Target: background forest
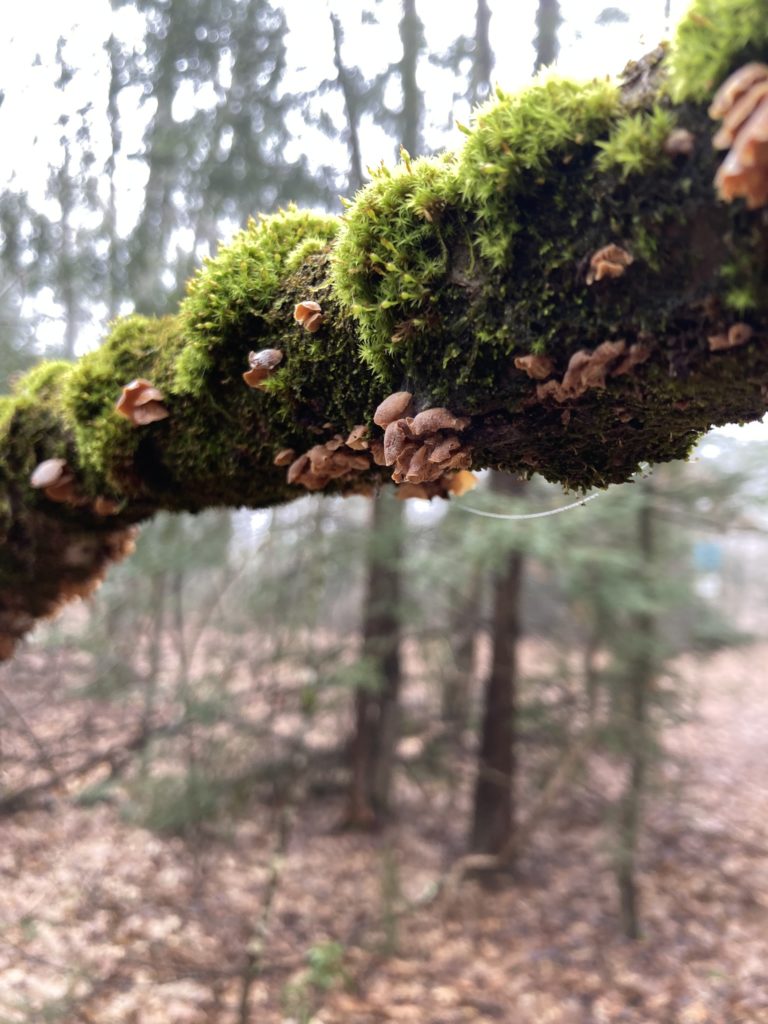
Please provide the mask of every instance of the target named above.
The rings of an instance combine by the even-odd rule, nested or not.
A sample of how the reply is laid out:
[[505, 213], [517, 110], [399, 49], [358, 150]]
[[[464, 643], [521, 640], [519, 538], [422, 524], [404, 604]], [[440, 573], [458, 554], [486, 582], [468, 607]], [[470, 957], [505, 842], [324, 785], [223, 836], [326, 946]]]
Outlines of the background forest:
[[[428, 1022], [755, 1024], [768, 1021], [768, 792], [764, 783], [768, 697], [762, 684], [768, 609], [768, 485], [757, 429], [708, 436], [691, 463], [664, 466], [561, 515], [533, 517], [576, 500], [545, 483], [483, 473], [476, 491], [450, 503], [309, 497], [269, 512], [211, 510], [197, 517], [161, 515], [142, 529], [135, 556], [111, 573], [97, 595], [34, 631], [0, 678], [0, 1022], [131, 1022]], [[517, 86], [554, 61], [602, 75], [656, 42], [675, 13], [671, 6], [469, 0], [455, 9], [421, 0], [273, 4], [267, 0], [92, 0], [87, 21], [36, 0], [13, 14], [0, 82], [0, 123], [7, 141], [0, 168], [0, 375], [7, 391], [17, 373], [44, 355], [73, 358], [97, 344], [108, 322], [131, 311], [157, 315], [174, 309], [194, 268], [249, 217], [294, 202], [334, 212], [367, 181], [367, 167], [456, 144], [456, 128], [497, 84]]]

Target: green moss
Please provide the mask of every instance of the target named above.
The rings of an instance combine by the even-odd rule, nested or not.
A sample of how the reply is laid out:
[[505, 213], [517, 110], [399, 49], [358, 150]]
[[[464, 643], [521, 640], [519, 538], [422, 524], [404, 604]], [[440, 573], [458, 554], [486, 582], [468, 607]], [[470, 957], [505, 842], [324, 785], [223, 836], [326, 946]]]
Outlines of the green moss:
[[768, 51], [768, 7], [764, 0], [695, 0], [679, 25], [669, 59], [671, 71], [668, 89], [675, 102], [691, 101], [702, 102], [708, 99], [726, 76], [742, 63], [752, 59], [765, 59]]
[[245, 353], [263, 330], [263, 319], [290, 268], [295, 268], [297, 247], [306, 242], [327, 245], [338, 231], [338, 217], [299, 210], [293, 206], [274, 215], [251, 220], [229, 245], [221, 248], [215, 258], [207, 260], [199, 272], [188, 284], [188, 294], [181, 307], [180, 316], [186, 339], [184, 351], [177, 362], [169, 390], [178, 394], [200, 394], [207, 386], [207, 376], [216, 364], [216, 350], [240, 338]]
[[421, 332], [427, 326], [438, 289], [443, 285], [448, 268], [448, 249], [457, 229], [455, 213], [458, 196], [455, 160], [450, 154], [434, 160], [411, 160], [407, 154], [393, 171], [382, 166], [374, 172], [372, 182], [359, 193], [343, 220], [343, 227], [333, 252], [332, 277], [336, 296], [346, 311], [354, 316], [359, 326], [362, 357], [383, 380], [391, 373], [391, 356], [408, 336]]
[[[114, 475], [130, 467], [143, 434], [113, 410], [123, 386], [137, 377], [145, 376], [166, 392], [172, 376], [173, 360], [179, 355], [183, 344], [177, 317], [155, 319], [139, 316], [131, 316], [116, 322], [102, 347], [80, 359], [64, 382], [61, 393], [63, 413], [76, 441], [84, 485], [88, 488], [106, 480], [113, 489], [120, 491], [122, 484]], [[160, 423], [148, 429], [162, 429]]]
[[496, 99], [479, 108], [460, 158], [458, 175], [463, 199], [471, 207], [478, 222], [477, 237], [481, 254], [496, 268], [508, 261], [519, 219], [518, 204], [526, 196], [536, 192], [543, 180], [555, 173], [560, 174], [577, 149], [604, 133], [619, 109], [619, 94], [615, 85], [604, 79], [580, 84], [554, 76], [539, 79], [520, 93], [509, 95], [499, 92]]
[[[284, 269], [284, 274], [292, 274], [298, 270], [310, 256], [322, 254], [329, 249], [329, 237], [312, 236], [297, 244], [290, 252], [285, 260]], [[338, 229], [339, 220], [333, 219], [333, 234]]]
[[628, 115], [619, 119], [608, 138], [597, 142], [600, 151], [595, 160], [595, 165], [600, 172], [614, 171], [624, 181], [634, 174], [645, 173], [661, 161], [669, 161], [663, 150], [665, 141], [675, 126], [675, 115], [670, 111], [657, 105], [649, 112], [641, 112]]
[[20, 398], [28, 398], [57, 401], [61, 384], [72, 372], [75, 364], [70, 362], [55, 360], [42, 362], [28, 371], [14, 384], [13, 391], [14, 395]]

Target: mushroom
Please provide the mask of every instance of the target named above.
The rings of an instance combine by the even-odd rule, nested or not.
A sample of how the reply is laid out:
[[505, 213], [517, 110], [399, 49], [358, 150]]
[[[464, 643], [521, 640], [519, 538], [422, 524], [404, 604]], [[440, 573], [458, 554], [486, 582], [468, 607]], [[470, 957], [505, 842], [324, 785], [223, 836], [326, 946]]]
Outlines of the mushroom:
[[164, 399], [163, 393], [149, 381], [138, 377], [123, 387], [121, 395], [115, 406], [115, 411], [127, 419], [135, 426], [144, 426], [168, 418], [169, 412], [163, 403]]
[[529, 355], [515, 357], [514, 362], [515, 367], [526, 372], [531, 379], [539, 380], [543, 380], [552, 374], [554, 369], [554, 362], [550, 357], [538, 354], [527, 354]]
[[409, 410], [413, 396], [411, 392], [405, 391], [393, 393], [381, 402], [375, 411], [373, 417], [373, 422], [384, 429], [392, 422], [405, 416]]
[[314, 333], [320, 328], [323, 318], [321, 306], [315, 300], [306, 300], [297, 304], [294, 311], [294, 318], [309, 332]]
[[85, 504], [88, 499], [84, 499], [77, 486], [74, 474], [63, 458], [52, 458], [38, 464], [30, 477], [30, 485], [36, 489], [41, 489], [47, 498], [52, 501], [76, 506]]
[[290, 448], [285, 448], [277, 452], [273, 459], [273, 464], [280, 467], [290, 465], [295, 460], [296, 456], [294, 449]]
[[471, 421], [467, 418], [457, 417], [444, 407], [435, 407], [423, 411], [415, 416], [409, 426], [411, 434], [415, 437], [421, 437], [439, 430], [450, 430], [463, 431]]
[[263, 390], [263, 382], [270, 377], [283, 358], [283, 351], [275, 349], [265, 349], [258, 352], [249, 351], [248, 358], [250, 369], [242, 374], [244, 382], [251, 388]]
[[389, 423], [386, 428], [384, 438], [384, 450], [385, 464], [388, 466], [393, 465], [402, 451], [408, 439], [408, 435], [406, 431], [405, 421], [401, 419], [396, 419]]
[[768, 203], [768, 65], [755, 63], [745, 65], [728, 78], [718, 91], [709, 110], [711, 116], [724, 122], [712, 141], [716, 148], [730, 148], [715, 177], [715, 184], [721, 198], [727, 202], [743, 196], [749, 209], [756, 209]]
[[684, 128], [675, 128], [667, 136], [662, 146], [663, 152], [669, 156], [687, 156], [692, 153], [695, 145], [695, 138], [692, 132]]
[[346, 446], [354, 450], [367, 450], [369, 446], [368, 436], [369, 430], [367, 425], [356, 425], [346, 439]]
[[122, 502], [112, 498], [102, 496], [98, 496], [93, 502], [92, 507], [94, 514], [101, 517], [105, 517], [115, 515], [119, 513], [123, 506]]
[[634, 262], [634, 258], [630, 252], [615, 244], [611, 243], [597, 250], [591, 257], [586, 279], [586, 284], [590, 285], [605, 278], [617, 278], [623, 275], [626, 268]]
[[730, 327], [726, 333], [721, 333], [714, 335], [708, 337], [709, 350], [714, 351], [725, 350], [741, 346], [748, 342], [752, 337], [754, 333], [753, 328], [748, 324], [742, 322], [738, 322]]

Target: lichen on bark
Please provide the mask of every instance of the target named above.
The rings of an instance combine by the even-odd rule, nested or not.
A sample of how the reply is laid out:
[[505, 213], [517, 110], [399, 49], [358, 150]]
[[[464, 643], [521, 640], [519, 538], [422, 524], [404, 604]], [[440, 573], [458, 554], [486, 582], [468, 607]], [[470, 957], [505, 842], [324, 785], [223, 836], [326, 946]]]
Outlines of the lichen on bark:
[[[114, 324], [103, 346], [74, 364], [45, 363], [17, 381], [14, 395], [0, 402], [4, 457], [0, 466], [0, 635], [2, 656], [33, 619], [90, 585], [109, 559], [128, 549], [132, 525], [159, 509], [197, 511], [211, 505], [265, 507], [305, 494], [302, 479], [333, 493], [360, 493], [391, 480], [391, 469], [356, 454], [354, 471], [326, 478], [295, 472], [289, 485], [285, 454], [342, 444], [351, 431], [368, 427], [372, 440], [382, 440], [372, 414], [383, 398], [397, 390], [413, 394], [414, 412], [442, 405], [469, 422], [460, 440], [473, 465], [528, 475], [535, 471], [575, 489], [626, 481], [641, 463], [683, 458], [709, 426], [762, 416], [768, 363], [768, 212], [718, 200], [712, 183], [721, 156], [712, 148], [707, 104], [723, 77], [747, 60], [768, 60], [768, 11], [764, 0], [697, 0], [670, 50], [663, 46], [628, 68], [620, 82], [596, 81], [582, 85], [548, 75], [516, 95], [501, 93], [476, 112], [460, 151], [425, 161], [404, 153], [396, 169], [379, 169], [338, 218], [291, 209], [251, 223], [196, 274], [178, 315], [159, 319], [132, 316]], [[114, 412], [122, 386], [142, 377], [161, 393], [168, 418], [139, 427]], [[63, 459], [76, 480], [77, 502], [56, 503], [29, 482], [34, 466], [50, 458]], [[249, 353], [276, 350], [282, 357], [256, 389], [245, 384]], [[309, 300], [323, 311], [310, 330], [293, 316], [295, 307]], [[745, 342], [731, 351], [709, 341], [734, 336]], [[536, 380], [524, 369], [538, 356]], [[673, 130], [685, 145], [667, 145]]]

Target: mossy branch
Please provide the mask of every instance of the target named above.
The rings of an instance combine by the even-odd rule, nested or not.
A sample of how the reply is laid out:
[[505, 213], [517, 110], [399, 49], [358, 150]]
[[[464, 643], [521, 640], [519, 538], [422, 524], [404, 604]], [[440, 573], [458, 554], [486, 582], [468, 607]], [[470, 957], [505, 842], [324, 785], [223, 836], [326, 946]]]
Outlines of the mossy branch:
[[[719, 163], [707, 108], [723, 77], [748, 61], [768, 61], [768, 6], [764, 0], [699, 0], [678, 31], [677, 42], [630, 66], [619, 83], [600, 80], [581, 85], [548, 75], [515, 96], [500, 92], [475, 114], [462, 149], [428, 161], [403, 155], [395, 169], [379, 168], [340, 218], [291, 210], [252, 222], [192, 279], [178, 315], [156, 320], [135, 316], [116, 322], [102, 348], [75, 363], [44, 363], [19, 380], [11, 397], [0, 400], [4, 455], [0, 469], [0, 657], [37, 618], [92, 587], [107, 563], [129, 549], [132, 525], [160, 509], [196, 511], [211, 505], [263, 507], [290, 500], [313, 488], [333, 493], [366, 493], [393, 476], [413, 490], [445, 493], [458, 466], [490, 467], [527, 475], [538, 472], [569, 487], [601, 486], [629, 479], [641, 463], [683, 458], [702, 431], [728, 421], [757, 419], [765, 413], [768, 364], [768, 213], [756, 198], [768, 160], [759, 140], [753, 146], [763, 171], [749, 168], [747, 202], [719, 200], [713, 182]], [[384, 445], [376, 407], [394, 391], [411, 395]], [[144, 410], [120, 416], [115, 407], [124, 385], [139, 379], [127, 405]], [[412, 427], [407, 415], [446, 408], [455, 418], [429, 415]]]

